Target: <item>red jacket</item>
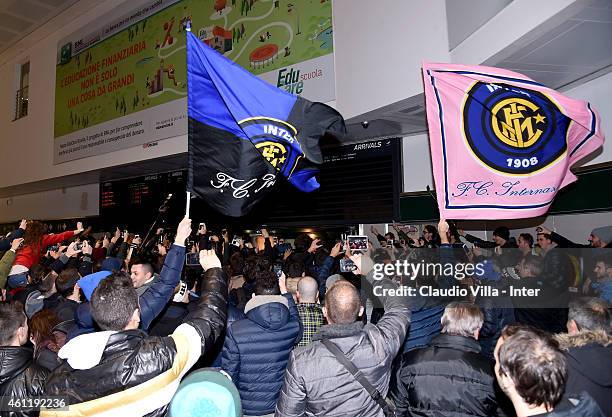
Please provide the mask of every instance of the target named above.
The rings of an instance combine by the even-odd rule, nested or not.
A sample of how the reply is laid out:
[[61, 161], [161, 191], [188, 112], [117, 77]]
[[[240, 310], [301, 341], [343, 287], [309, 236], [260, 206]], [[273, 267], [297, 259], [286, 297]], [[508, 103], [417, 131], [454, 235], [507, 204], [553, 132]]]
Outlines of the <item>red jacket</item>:
[[29, 269], [35, 264], [39, 262], [45, 251], [48, 246], [56, 244], [73, 237], [75, 233], [72, 230], [58, 234], [44, 234], [38, 245], [28, 245], [18, 250], [13, 265], [21, 265], [26, 267]]

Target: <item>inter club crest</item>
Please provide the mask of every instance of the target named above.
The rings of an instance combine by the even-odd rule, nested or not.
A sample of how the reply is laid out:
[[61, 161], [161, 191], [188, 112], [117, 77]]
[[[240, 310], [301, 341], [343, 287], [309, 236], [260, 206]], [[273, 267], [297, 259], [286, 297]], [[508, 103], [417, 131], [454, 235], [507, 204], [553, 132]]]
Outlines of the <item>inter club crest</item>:
[[570, 121], [553, 101], [540, 92], [503, 84], [491, 84], [477, 81], [467, 92], [462, 112], [462, 128], [465, 139], [474, 156], [486, 166], [494, 171], [508, 174], [523, 175], [546, 169], [567, 151], [567, 132]]
[[250, 118], [239, 122], [240, 127], [247, 133], [255, 146], [264, 158], [278, 171], [282, 173], [286, 173], [290, 175], [293, 171], [302, 154], [299, 144], [296, 138], [297, 133], [297, 129], [287, 122], [269, 117], [260, 116]]

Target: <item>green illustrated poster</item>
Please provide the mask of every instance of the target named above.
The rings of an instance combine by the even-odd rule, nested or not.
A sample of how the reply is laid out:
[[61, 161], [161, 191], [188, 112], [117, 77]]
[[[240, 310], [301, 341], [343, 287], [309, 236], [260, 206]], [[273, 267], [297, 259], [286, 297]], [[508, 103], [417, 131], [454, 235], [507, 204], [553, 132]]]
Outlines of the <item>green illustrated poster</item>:
[[331, 0], [198, 0], [164, 1], [142, 3], [137, 10], [115, 13], [98, 27], [81, 38], [71, 37], [58, 45], [58, 62], [56, 73], [54, 134], [56, 140], [55, 163], [99, 154], [186, 133], [186, 26], [191, 23], [192, 32], [204, 42], [233, 61], [276, 86], [316, 101], [334, 100], [331, 9]]

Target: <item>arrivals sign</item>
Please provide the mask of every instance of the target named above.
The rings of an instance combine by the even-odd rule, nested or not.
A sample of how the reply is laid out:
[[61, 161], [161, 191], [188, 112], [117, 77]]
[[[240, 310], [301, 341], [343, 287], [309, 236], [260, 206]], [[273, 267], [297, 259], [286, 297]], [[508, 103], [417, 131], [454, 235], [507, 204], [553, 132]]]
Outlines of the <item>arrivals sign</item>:
[[331, 12], [331, 0], [302, 1], [260, 0], [137, 0], [126, 3], [133, 9], [114, 12], [97, 20], [97, 27], [88, 26], [64, 39], [58, 45], [55, 98], [54, 139], [54, 164], [150, 143], [187, 133], [186, 26], [191, 23], [193, 33], [215, 50], [269, 83], [313, 101], [327, 102], [335, 98]]

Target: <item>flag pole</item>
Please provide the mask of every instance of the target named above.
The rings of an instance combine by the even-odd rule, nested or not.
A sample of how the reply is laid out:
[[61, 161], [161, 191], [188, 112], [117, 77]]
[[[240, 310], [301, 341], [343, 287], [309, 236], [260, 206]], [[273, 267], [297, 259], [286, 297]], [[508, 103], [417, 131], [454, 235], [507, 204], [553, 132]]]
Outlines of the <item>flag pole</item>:
[[434, 201], [436, 204], [436, 206], [438, 202], [429, 185], [426, 186], [426, 191], [428, 192], [429, 196], [431, 196]]
[[[190, 191], [186, 191], [186, 211], [185, 218], [189, 218], [190, 214], [190, 207], [191, 193]], [[189, 19], [186, 24], [186, 28], [185, 28], [187, 32], [191, 32], [191, 22]]]
[[186, 191], [187, 198], [186, 201], [186, 211], [185, 218], [189, 218], [190, 214], [190, 207], [191, 193], [190, 191]]

